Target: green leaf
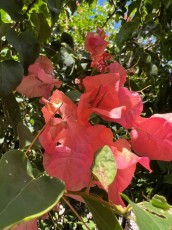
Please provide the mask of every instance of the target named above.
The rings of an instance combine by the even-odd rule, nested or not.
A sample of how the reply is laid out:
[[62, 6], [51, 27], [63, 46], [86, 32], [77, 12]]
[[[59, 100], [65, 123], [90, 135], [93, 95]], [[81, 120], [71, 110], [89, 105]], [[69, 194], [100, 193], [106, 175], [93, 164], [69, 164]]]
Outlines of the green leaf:
[[38, 35], [38, 39], [41, 43], [46, 41], [50, 36], [51, 32], [51, 30], [45, 17], [44, 14], [40, 13], [39, 14], [33, 13], [31, 15], [31, 20], [34, 25], [36, 28]]
[[0, 9], [2, 9], [8, 13], [11, 17], [12, 18], [16, 21], [22, 20], [23, 18], [23, 17], [20, 13], [22, 9], [23, 5], [23, 1], [21, 0], [1, 0], [0, 3]]
[[74, 48], [74, 42], [72, 37], [69, 33], [63, 32], [61, 36], [61, 43], [65, 43], [69, 45], [73, 50]]
[[[133, 211], [136, 217], [136, 222], [139, 227], [140, 230], [163, 230], [170, 230], [172, 226], [172, 208], [167, 203], [164, 197], [163, 198], [159, 196], [154, 196], [150, 202], [144, 202], [137, 204], [134, 203], [130, 201], [128, 197], [126, 195], [122, 194], [122, 195], [129, 203], [133, 209]], [[167, 204], [168, 205], [168, 209], [167, 206]]]
[[32, 174], [32, 168], [30, 163], [26, 156], [23, 152], [16, 150], [12, 150], [3, 155], [0, 162], [0, 182], [1, 186], [0, 193], [0, 229], [7, 227], [20, 222], [25, 221], [38, 217], [42, 215], [51, 209], [59, 200], [63, 194], [64, 190], [64, 183], [58, 179], [52, 178], [46, 175], [42, 175], [38, 178], [34, 178]]
[[[18, 125], [17, 130], [18, 130], [19, 140], [19, 145], [20, 149], [23, 149], [29, 146], [32, 142], [34, 138], [34, 137], [28, 127], [22, 124], [24, 123], [20, 122]], [[34, 146], [38, 148], [39, 147], [40, 147], [39, 141], [37, 139], [34, 144]]]
[[170, 174], [168, 174], [163, 177], [163, 183], [172, 184], [172, 173]]
[[167, 203], [166, 198], [162, 196], [155, 194], [157, 195], [153, 195], [155, 196], [150, 200], [152, 201], [150, 201], [153, 206], [158, 207], [162, 209], [166, 210], [170, 209], [171, 206]]
[[6, 60], [8, 61], [1, 62], [0, 65], [0, 97], [5, 96], [9, 94], [18, 86], [22, 79], [23, 73], [23, 69], [21, 64], [20, 63], [13, 60]]
[[121, 27], [119, 32], [116, 36], [116, 43], [119, 49], [121, 49], [124, 44], [124, 42], [128, 40], [131, 36], [132, 38], [132, 34], [135, 33], [139, 25], [140, 19], [141, 18], [136, 18], [132, 21], [125, 22], [125, 24]]
[[140, 4], [140, 2], [138, 1], [131, 1], [131, 3], [128, 7], [128, 11], [127, 15], [129, 16], [133, 11], [136, 11]]
[[55, 22], [56, 23], [59, 17], [59, 15], [62, 9], [63, 5], [63, 0], [48, 0], [47, 3], [48, 7], [50, 11], [52, 20], [52, 21], [53, 26]]
[[149, 76], [157, 76], [158, 74], [158, 69], [156, 65], [150, 62], [151, 63], [145, 62], [144, 68], [146, 72]]
[[90, 5], [95, 1], [93, 0], [86, 0], [86, 2]]
[[21, 115], [19, 106], [16, 100], [14, 95], [12, 94], [9, 95], [4, 97], [3, 96], [2, 100], [4, 112], [6, 116], [6, 118], [9, 123], [12, 127], [16, 138], [17, 134], [18, 135], [17, 131], [17, 127], [19, 123], [20, 121], [21, 123]]
[[5, 132], [8, 127], [8, 126], [7, 122], [3, 121], [3, 116], [0, 116], [0, 143], [1, 145], [3, 141], [5, 136]]
[[26, 73], [27, 73], [28, 67], [29, 65], [33, 64], [37, 57], [38, 57], [40, 49], [40, 45], [37, 40], [30, 31], [26, 31], [22, 33], [18, 36], [18, 35], [15, 31], [11, 29], [7, 34], [7, 39], [10, 44], [17, 50], [20, 56], [21, 62], [24, 68], [25, 72]]
[[72, 14], [76, 11], [77, 7], [76, 2], [75, 0], [70, 0], [68, 3], [68, 7], [69, 7]]
[[71, 100], [75, 102], [79, 101], [81, 94], [81, 92], [72, 90], [67, 92], [66, 91], [66, 96], [68, 96]]
[[11, 24], [9, 23], [4, 23], [0, 25], [0, 38], [5, 35], [10, 28]]
[[91, 212], [99, 230], [122, 230], [122, 228], [119, 223], [115, 215], [111, 209], [96, 201], [84, 196], [83, 198], [88, 206], [88, 207]]
[[75, 64], [75, 60], [73, 56], [74, 55], [70, 53], [69, 50], [65, 49], [67, 48], [61, 47], [59, 54], [60, 52], [60, 58], [64, 66], [65, 66], [69, 67], [74, 65]]
[[92, 172], [100, 182], [107, 191], [108, 189], [108, 185], [110, 185], [113, 181], [116, 175], [117, 170], [116, 165], [116, 163], [113, 154], [111, 150], [108, 146], [103, 146], [105, 147], [100, 148], [96, 153], [94, 161], [92, 168]]
[[163, 0], [163, 2], [166, 8], [168, 9], [172, 4], [172, 0]]

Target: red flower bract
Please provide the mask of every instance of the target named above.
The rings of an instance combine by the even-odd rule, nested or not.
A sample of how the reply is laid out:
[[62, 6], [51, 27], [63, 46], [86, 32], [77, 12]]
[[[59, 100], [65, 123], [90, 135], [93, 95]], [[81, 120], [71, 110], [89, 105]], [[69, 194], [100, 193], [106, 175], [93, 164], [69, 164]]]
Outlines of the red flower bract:
[[[90, 169], [93, 161], [95, 151], [99, 148], [105, 145], [107, 141], [106, 140], [105, 136], [113, 138], [109, 129], [104, 126], [98, 125], [100, 126], [81, 127], [76, 123], [71, 123], [68, 130], [68, 134], [69, 135], [65, 136], [63, 143], [59, 138], [60, 134], [54, 137], [55, 138], [54, 145], [51, 149], [43, 144], [45, 151], [43, 159], [43, 164], [46, 171], [52, 176], [62, 179], [65, 183], [66, 189], [76, 191], [88, 186], [90, 179], [91, 173]], [[47, 130], [41, 134], [40, 140], [41, 144], [45, 142], [43, 141], [51, 138], [47, 138], [47, 134], [48, 136]], [[55, 141], [59, 143], [59, 145], [56, 145]]]
[[[56, 177], [62, 179], [65, 183], [67, 190], [77, 191], [88, 186], [91, 178], [91, 169], [95, 155], [97, 150], [107, 144], [111, 149], [114, 155], [115, 160], [117, 164], [117, 175], [108, 189], [109, 198], [117, 204], [125, 205], [120, 197], [120, 193], [129, 185], [133, 176], [137, 163], [139, 162], [149, 170], [149, 162], [148, 158], [139, 157], [131, 152], [129, 143], [123, 139], [113, 142], [113, 135], [111, 130], [102, 125], [97, 125], [91, 126], [88, 121], [89, 113], [95, 112], [104, 117], [110, 117], [112, 111], [112, 117], [116, 112], [116, 117], [120, 118], [123, 107], [118, 107], [119, 102], [118, 97], [119, 82], [120, 78], [119, 74], [105, 74], [84, 79], [84, 85], [87, 91], [82, 96], [78, 108], [65, 94], [58, 90], [55, 91], [49, 101], [42, 99], [45, 104], [42, 110], [46, 123], [46, 127], [39, 137], [40, 142], [45, 150], [43, 158], [43, 166], [50, 176]], [[97, 88], [93, 86], [98, 80]], [[88, 101], [84, 101], [85, 96]], [[94, 182], [100, 186], [100, 183]], [[114, 108], [115, 102], [117, 106]], [[128, 116], [132, 117], [132, 113]], [[120, 87], [122, 89], [127, 90], [121, 87]]]
[[120, 75], [120, 86], [123, 86], [126, 81], [127, 73], [125, 69], [124, 69], [122, 65], [121, 65], [116, 61], [112, 63], [106, 67], [106, 70], [110, 73], [116, 73]]
[[[113, 139], [113, 136], [110, 130], [104, 126], [99, 125], [95, 126], [82, 126], [77, 122], [76, 111], [76, 105], [66, 96], [60, 91], [56, 90], [53, 94], [49, 102], [44, 100], [45, 101], [45, 105], [42, 110], [44, 116], [47, 123], [46, 127], [39, 137], [40, 142], [45, 150], [43, 161], [44, 167], [47, 172], [52, 176], [59, 178], [65, 181], [66, 188], [70, 190], [79, 190], [82, 188], [87, 186], [89, 182], [91, 173], [90, 168], [91, 167], [94, 155], [97, 149], [103, 146]], [[61, 116], [61, 118], [54, 117], [55, 113]], [[60, 107], [56, 106], [56, 101], [58, 105], [61, 101]]]
[[87, 93], [82, 94], [78, 105], [78, 119], [81, 124], [88, 124], [89, 116], [93, 113], [99, 114], [101, 116], [106, 118], [111, 117], [120, 118], [121, 116], [121, 109], [123, 108], [119, 108], [118, 94], [119, 84], [119, 75], [117, 74], [100, 74], [102, 75], [98, 75], [91, 77], [86, 77], [83, 81], [83, 85], [85, 86], [86, 92]]
[[121, 198], [120, 193], [124, 191], [127, 188], [131, 181], [135, 171], [137, 163], [139, 163], [151, 172], [151, 170], [149, 166], [149, 158], [145, 157], [139, 157], [132, 153], [130, 147], [129, 143], [124, 139], [118, 139], [111, 147], [113, 154], [114, 152], [114, 157], [116, 161], [117, 165], [117, 174], [113, 182], [109, 187], [109, 191], [108, 192], [109, 198], [113, 203], [123, 205], [124, 207], [124, 204]]
[[172, 121], [171, 123], [172, 118], [172, 114], [164, 115], [155, 114], [155, 115], [149, 118], [145, 118], [139, 119], [137, 123], [136, 121], [135, 127], [131, 132], [130, 134], [131, 138], [131, 144], [134, 151], [141, 156], [146, 156], [153, 160], [157, 160], [170, 161], [172, 160]]
[[86, 36], [85, 43], [85, 49], [91, 53], [93, 55], [98, 55], [103, 53], [108, 43], [109, 42], [105, 41], [103, 37], [99, 36], [99, 34], [95, 32], [88, 32]]
[[61, 85], [61, 82], [58, 80], [54, 79], [53, 70], [53, 65], [51, 61], [46, 57], [42, 56], [39, 56], [35, 62], [35, 63], [29, 66], [28, 72], [28, 76], [24, 76], [21, 83], [20, 84], [16, 89], [16, 91], [24, 95], [29, 98], [37, 97], [41, 97], [42, 96], [46, 98], [48, 98], [50, 95], [52, 88], [53, 90], [54, 84], [58, 89]]
[[99, 72], [104, 73], [106, 72], [107, 68], [107, 60], [111, 60], [111, 55], [109, 53], [105, 52], [101, 53], [103, 54], [98, 55], [94, 56], [96, 55], [92, 55], [91, 58], [92, 59], [91, 66], [92, 68], [96, 68]]
[[[111, 73], [107, 74], [103, 74], [90, 77], [90, 76], [87, 77], [82, 81], [86, 91], [81, 97], [78, 106], [78, 119], [81, 124], [88, 124], [89, 117], [93, 112], [99, 115], [105, 120], [120, 123], [124, 128], [129, 128], [133, 127], [135, 120], [140, 114], [143, 108], [143, 104], [141, 98], [138, 93], [132, 92], [128, 90], [128, 89], [124, 87], [120, 87], [121, 82], [121, 75], [118, 73]], [[122, 76], [122, 81], [124, 81], [123, 74]]]

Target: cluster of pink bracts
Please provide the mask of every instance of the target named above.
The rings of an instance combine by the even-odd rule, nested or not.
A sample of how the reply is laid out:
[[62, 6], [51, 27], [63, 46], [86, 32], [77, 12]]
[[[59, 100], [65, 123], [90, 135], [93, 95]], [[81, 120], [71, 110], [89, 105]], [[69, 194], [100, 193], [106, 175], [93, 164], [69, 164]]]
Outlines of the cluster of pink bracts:
[[[49, 100], [47, 100], [54, 85], [60, 87], [61, 83], [53, 78], [53, 70], [51, 62], [47, 58], [42, 56], [37, 59], [36, 63], [29, 67], [29, 75], [25, 77], [17, 89], [17, 91], [29, 97], [42, 96], [46, 98], [42, 99], [44, 103], [42, 110], [43, 115], [47, 124], [39, 139], [45, 151], [43, 158], [43, 166], [50, 176], [56, 177], [62, 179], [65, 183], [67, 190], [78, 191], [88, 186], [91, 175], [91, 168], [96, 150], [105, 145], [108, 145], [112, 151], [117, 165], [117, 174], [112, 184], [105, 188], [111, 201], [116, 204], [124, 205], [120, 195], [127, 187], [130, 183], [134, 174], [138, 162], [150, 171], [149, 164], [150, 159], [157, 160], [172, 161], [172, 114], [156, 114], [147, 119], [140, 116], [143, 109], [143, 104], [139, 94], [131, 91], [123, 86], [126, 80], [126, 71], [119, 63], [115, 62], [108, 65], [104, 62], [102, 67], [102, 56], [111, 57], [104, 51], [108, 43], [105, 40], [105, 34], [100, 28], [97, 32], [88, 33], [86, 38], [85, 47], [91, 54], [92, 66], [98, 66], [99, 71], [103, 73], [95, 76], [87, 76], [82, 83], [85, 91], [81, 96], [78, 104], [74, 104], [64, 93], [59, 90], [55, 90]], [[130, 134], [130, 141], [123, 139], [119, 139], [114, 142], [112, 130], [103, 125], [92, 125], [89, 121], [91, 114], [96, 114], [106, 121], [110, 121], [118, 123], [127, 129], [131, 129]], [[92, 185], [97, 184], [102, 187], [99, 183], [93, 181]], [[54, 114], [58, 114], [59, 118], [55, 117]], [[34, 87], [28, 87], [28, 83]], [[135, 152], [134, 154], [131, 149]]]

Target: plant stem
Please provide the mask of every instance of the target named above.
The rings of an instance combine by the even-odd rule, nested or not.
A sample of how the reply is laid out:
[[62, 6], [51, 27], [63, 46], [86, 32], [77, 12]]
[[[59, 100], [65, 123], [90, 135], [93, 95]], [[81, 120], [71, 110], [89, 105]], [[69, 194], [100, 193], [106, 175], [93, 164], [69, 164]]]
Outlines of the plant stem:
[[66, 196], [73, 195], [77, 195], [83, 197], [88, 198], [95, 201], [100, 203], [104, 205], [109, 208], [112, 208], [115, 213], [115, 214], [120, 215], [127, 217], [127, 214], [129, 207], [125, 208], [125, 209], [118, 205], [115, 205], [102, 199], [90, 194], [89, 192], [89, 194], [85, 192], [81, 192], [67, 191], [66, 195], [65, 193]]
[[70, 208], [73, 212], [84, 225], [87, 229], [88, 230], [90, 230], [88, 226], [86, 224], [78, 213], [74, 208], [68, 201], [64, 196], [62, 198], [64, 201]]
[[45, 128], [49, 123], [56, 113], [59, 108], [57, 108], [57, 109], [48, 121], [46, 124], [45, 122], [45, 124], [41, 130], [39, 131], [38, 132], [38, 133], [33, 140], [27, 149], [25, 153], [27, 156], [27, 154], [30, 150], [38, 138]]

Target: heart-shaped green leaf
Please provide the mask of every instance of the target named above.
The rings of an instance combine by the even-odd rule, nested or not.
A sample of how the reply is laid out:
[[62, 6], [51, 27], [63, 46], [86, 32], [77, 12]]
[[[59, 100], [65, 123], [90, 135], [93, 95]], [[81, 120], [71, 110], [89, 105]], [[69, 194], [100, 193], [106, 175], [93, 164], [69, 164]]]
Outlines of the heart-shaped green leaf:
[[25, 221], [38, 217], [42, 215], [51, 209], [59, 200], [63, 194], [64, 190], [64, 183], [58, 179], [52, 178], [46, 175], [42, 175], [36, 178], [33, 177], [31, 164], [23, 152], [16, 150], [12, 150], [3, 155], [0, 162], [0, 229], [12, 226], [12, 225], [20, 222]]

